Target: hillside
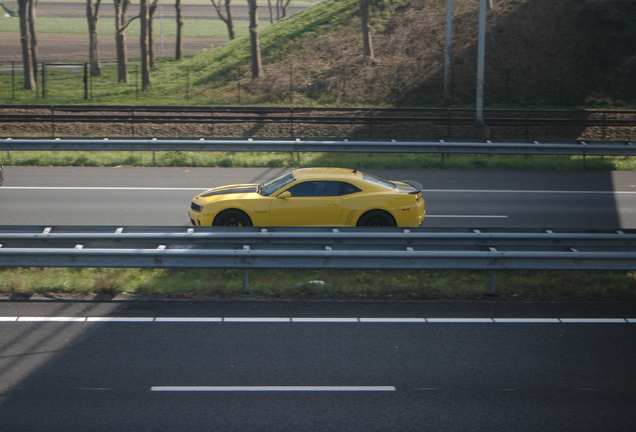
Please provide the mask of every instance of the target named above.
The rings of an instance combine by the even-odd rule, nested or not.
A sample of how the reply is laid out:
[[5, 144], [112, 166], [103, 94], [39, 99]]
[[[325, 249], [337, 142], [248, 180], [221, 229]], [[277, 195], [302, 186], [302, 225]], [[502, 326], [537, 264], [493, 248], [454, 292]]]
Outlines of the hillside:
[[[295, 104], [359, 104], [393, 106], [437, 106], [443, 98], [443, 53], [445, 41], [446, 0], [377, 0], [372, 8], [374, 34], [375, 60], [369, 63], [362, 56], [358, 0], [326, 0], [318, 5], [273, 25], [260, 33], [266, 77], [254, 82], [249, 77], [249, 41], [243, 38], [188, 60], [185, 64], [191, 77], [199, 85], [196, 91], [216, 99], [224, 88], [235, 88], [237, 79], [241, 80], [244, 103], [288, 103], [292, 97]], [[636, 2], [630, 1], [573, 0], [496, 0], [496, 7], [489, 11], [488, 20], [485, 96], [487, 106], [634, 106], [636, 91]], [[455, 0], [453, 52], [453, 102], [455, 106], [469, 106], [474, 103], [476, 72], [476, 46], [478, 2], [474, 0]], [[167, 66], [156, 75], [160, 81], [183, 75], [184, 63]]]

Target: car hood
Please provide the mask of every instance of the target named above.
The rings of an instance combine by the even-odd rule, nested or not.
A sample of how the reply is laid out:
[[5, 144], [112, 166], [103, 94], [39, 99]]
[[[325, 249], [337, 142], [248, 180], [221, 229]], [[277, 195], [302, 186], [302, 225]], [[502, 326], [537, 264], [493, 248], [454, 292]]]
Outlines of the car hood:
[[223, 195], [238, 194], [245, 194], [256, 193], [258, 188], [258, 184], [238, 184], [234, 185], [230, 185], [213, 188], [208, 190], [197, 196], [197, 198], [207, 198], [215, 196]]

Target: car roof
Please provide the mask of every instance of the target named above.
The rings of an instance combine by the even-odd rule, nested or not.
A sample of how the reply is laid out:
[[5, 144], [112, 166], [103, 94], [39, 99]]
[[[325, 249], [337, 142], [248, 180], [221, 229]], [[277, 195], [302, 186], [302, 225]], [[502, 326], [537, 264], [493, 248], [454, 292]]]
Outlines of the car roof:
[[299, 180], [306, 180], [314, 178], [322, 178], [320, 179], [331, 178], [341, 180], [348, 178], [352, 179], [361, 179], [363, 175], [359, 171], [345, 168], [301, 168], [293, 171], [293, 176]]

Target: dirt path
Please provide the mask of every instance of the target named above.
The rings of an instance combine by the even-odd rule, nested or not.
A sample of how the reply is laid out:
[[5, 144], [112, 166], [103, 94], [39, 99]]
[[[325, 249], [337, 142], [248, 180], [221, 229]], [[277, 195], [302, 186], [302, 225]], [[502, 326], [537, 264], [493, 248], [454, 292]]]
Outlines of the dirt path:
[[[88, 35], [52, 34], [38, 34], [38, 60], [47, 63], [70, 63], [74, 62], [83, 63], [89, 61], [88, 43]], [[20, 35], [16, 33], [0, 33], [0, 38], [2, 45], [0, 52], [0, 67], [10, 66], [12, 61], [17, 65], [22, 63], [22, 57], [20, 41]], [[211, 44], [219, 47], [226, 39], [214, 38], [184, 38], [183, 45], [183, 51], [185, 55], [191, 55], [198, 54], [209, 48]], [[115, 41], [114, 36], [99, 36], [99, 46], [100, 58], [102, 62], [115, 61], [116, 57]], [[128, 54], [130, 58], [139, 57], [140, 53], [138, 37], [128, 37]], [[175, 51], [175, 38], [164, 37], [164, 56], [173, 58]], [[160, 57], [160, 42], [156, 40], [156, 54]]]

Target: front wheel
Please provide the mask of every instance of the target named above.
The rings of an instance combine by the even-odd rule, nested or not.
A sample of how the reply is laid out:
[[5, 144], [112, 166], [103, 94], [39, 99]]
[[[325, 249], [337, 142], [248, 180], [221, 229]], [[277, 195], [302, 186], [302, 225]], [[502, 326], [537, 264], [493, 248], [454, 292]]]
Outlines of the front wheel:
[[243, 212], [239, 210], [226, 210], [221, 213], [215, 218], [213, 222], [213, 226], [252, 226], [252, 222], [250, 218]]
[[365, 213], [357, 222], [356, 226], [361, 227], [395, 227], [397, 226], [392, 216], [384, 211], [376, 210]]

